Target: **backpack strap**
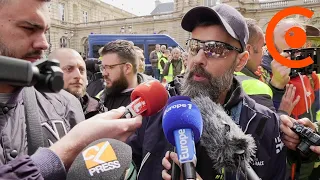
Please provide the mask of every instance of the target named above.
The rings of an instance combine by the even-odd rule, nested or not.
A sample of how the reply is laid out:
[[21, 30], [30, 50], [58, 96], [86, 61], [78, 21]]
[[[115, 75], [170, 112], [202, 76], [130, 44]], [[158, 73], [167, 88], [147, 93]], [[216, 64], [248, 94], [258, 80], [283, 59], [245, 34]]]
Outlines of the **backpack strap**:
[[36, 99], [35, 90], [33, 87], [25, 87], [23, 93], [23, 97], [25, 113], [26, 121], [27, 140], [28, 148], [28, 154], [31, 155], [35, 153], [39, 147], [44, 147], [43, 133], [42, 132], [40, 117], [38, 111], [37, 103]]

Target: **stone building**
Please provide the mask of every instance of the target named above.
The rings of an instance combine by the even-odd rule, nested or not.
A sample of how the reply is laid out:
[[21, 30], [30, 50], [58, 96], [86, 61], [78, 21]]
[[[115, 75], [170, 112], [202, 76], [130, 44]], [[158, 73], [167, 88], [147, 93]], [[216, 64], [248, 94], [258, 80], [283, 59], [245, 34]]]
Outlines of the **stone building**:
[[[302, 19], [303, 21], [320, 29], [320, 0], [242, 0], [174, 0], [174, 8], [173, 12], [165, 13], [157, 13], [153, 15], [143, 16], [138, 17], [134, 15], [104, 3], [99, 0], [53, 0], [50, 6], [52, 22], [52, 27], [50, 31], [47, 35], [52, 46], [50, 50], [61, 47], [68, 46], [75, 49], [84, 54], [87, 52], [87, 36], [92, 33], [99, 34], [118, 34], [122, 33], [145, 34], [167, 34], [173, 38], [183, 47], [190, 34], [182, 29], [180, 25], [181, 19], [186, 12], [192, 7], [201, 5], [208, 6], [213, 6], [219, 3], [226, 3], [238, 9], [245, 17], [249, 17], [257, 20], [259, 24], [265, 31], [270, 20], [276, 13], [285, 8], [293, 6], [301, 6], [312, 10], [314, 14], [312, 18], [308, 19], [302, 16], [296, 15], [290, 16]], [[162, 2], [157, 1], [158, 4]]]

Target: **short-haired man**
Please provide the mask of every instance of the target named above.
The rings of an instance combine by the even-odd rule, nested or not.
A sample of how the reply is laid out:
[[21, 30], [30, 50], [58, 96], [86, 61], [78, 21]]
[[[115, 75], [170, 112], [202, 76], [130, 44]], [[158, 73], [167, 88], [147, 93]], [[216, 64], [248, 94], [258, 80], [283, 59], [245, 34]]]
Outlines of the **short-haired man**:
[[140, 73], [144, 73], [145, 71], [145, 60], [144, 56], [143, 51], [142, 49], [136, 46], [134, 47], [135, 49], [137, 54], [138, 68], [138, 72]]
[[[245, 94], [240, 84], [234, 77], [234, 72], [240, 71], [246, 64], [248, 57], [248, 53], [245, 49], [249, 34], [247, 26], [243, 16], [237, 10], [230, 6], [225, 4], [221, 4], [216, 6], [212, 9], [208, 7], [195, 7], [185, 14], [182, 20], [182, 28], [191, 33], [191, 37], [187, 43], [189, 55], [187, 72], [182, 79], [177, 78], [171, 83], [175, 89], [176, 93], [193, 98], [200, 96], [205, 96], [210, 98], [214, 102], [222, 105], [225, 110], [246, 134], [251, 134], [254, 138], [257, 145], [256, 156], [252, 165], [253, 168], [261, 179], [268, 180], [283, 180], [285, 173], [285, 152], [281, 147], [279, 124], [279, 118], [276, 113], [257, 103]], [[142, 126], [134, 135], [129, 138], [128, 143], [132, 146], [135, 163], [140, 169], [139, 178], [143, 179], [151, 176], [155, 180], [160, 178], [162, 172], [161, 160], [165, 155], [166, 151], [172, 151], [173, 149], [164, 137], [162, 126], [163, 111], [153, 116], [145, 118]], [[196, 144], [197, 154], [197, 159], [196, 170], [203, 179], [213, 179], [222, 174], [213, 169], [214, 162], [212, 162], [205, 149], [207, 145], [200, 142]], [[226, 172], [224, 176], [233, 179], [237, 179], [237, 177]], [[261, 122], [266, 122], [263, 126], [257, 128]], [[172, 177], [162, 176], [166, 179]], [[263, 131], [258, 131], [261, 127]]]
[[130, 97], [132, 92], [139, 84], [147, 81], [153, 79], [152, 77], [142, 74], [137, 72], [137, 68], [138, 64], [137, 59], [137, 54], [133, 44], [128, 41], [124, 40], [117, 40], [109, 43], [104, 46], [100, 54], [102, 58], [102, 62], [100, 68], [104, 78], [106, 85], [105, 89], [101, 93], [100, 99], [108, 110], [114, 109], [123, 106], [127, 106], [131, 101]]
[[168, 61], [165, 65], [163, 72], [163, 76], [165, 77], [167, 82], [171, 82], [176, 76], [181, 74], [184, 70], [185, 67], [181, 57], [181, 52], [179, 48], [174, 48], [171, 53], [171, 54], [168, 59]]
[[160, 73], [158, 67], [158, 62], [161, 57], [163, 53], [162, 53], [160, 44], [156, 44], [155, 49], [156, 50], [153, 50], [150, 54], [149, 59], [152, 66], [153, 76], [155, 79], [160, 80]]
[[86, 119], [87, 119], [99, 113], [105, 112], [104, 106], [97, 100], [89, 96], [86, 91], [87, 83], [88, 85], [86, 65], [80, 54], [76, 51], [72, 49], [68, 48], [61, 48], [55, 50], [49, 55], [49, 59], [55, 59], [60, 62], [60, 66], [63, 71], [64, 87], [65, 90], [72, 94], [77, 98], [78, 98], [82, 106], [83, 111]]

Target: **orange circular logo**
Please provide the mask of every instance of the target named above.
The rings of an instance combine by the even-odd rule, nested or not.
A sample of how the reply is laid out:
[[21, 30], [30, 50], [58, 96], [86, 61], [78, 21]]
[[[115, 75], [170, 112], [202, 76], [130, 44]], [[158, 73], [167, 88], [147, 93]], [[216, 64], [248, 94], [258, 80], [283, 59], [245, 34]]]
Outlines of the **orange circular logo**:
[[[313, 11], [303, 7], [291, 7], [284, 9], [277, 13], [270, 21], [267, 27], [266, 32], [265, 39], [266, 37], [266, 45], [269, 52], [274, 59], [283, 65], [288, 67], [291, 68], [301, 68], [306, 67], [314, 63], [314, 62], [311, 57], [308, 57], [302, 60], [290, 60], [280, 55], [276, 49], [275, 45], [274, 44], [274, 30], [277, 24], [284, 18], [288, 16], [297, 14], [305, 16], [309, 18], [310, 18], [314, 15]], [[292, 48], [301, 48], [306, 42], [307, 37], [306, 36], [306, 32], [302, 29], [299, 27], [293, 27], [288, 30], [287, 31], [285, 35], [285, 39], [288, 45]]]

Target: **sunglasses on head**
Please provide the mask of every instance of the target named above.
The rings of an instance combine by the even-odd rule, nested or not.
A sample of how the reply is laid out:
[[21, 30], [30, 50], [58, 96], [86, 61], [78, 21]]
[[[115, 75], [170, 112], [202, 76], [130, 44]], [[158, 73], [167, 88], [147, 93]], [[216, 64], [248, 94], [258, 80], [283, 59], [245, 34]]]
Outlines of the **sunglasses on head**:
[[190, 54], [194, 56], [197, 55], [200, 49], [204, 49], [203, 50], [207, 58], [225, 58], [228, 56], [229, 52], [234, 50], [240, 53], [244, 52], [240, 49], [229, 44], [223, 42], [211, 40], [207, 41], [203, 41], [196, 39], [188, 39], [186, 45], [187, 43], [187, 50]]

